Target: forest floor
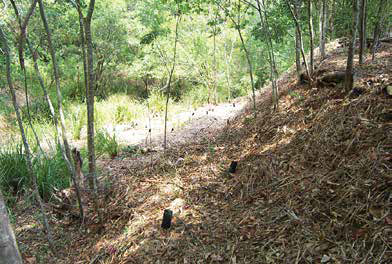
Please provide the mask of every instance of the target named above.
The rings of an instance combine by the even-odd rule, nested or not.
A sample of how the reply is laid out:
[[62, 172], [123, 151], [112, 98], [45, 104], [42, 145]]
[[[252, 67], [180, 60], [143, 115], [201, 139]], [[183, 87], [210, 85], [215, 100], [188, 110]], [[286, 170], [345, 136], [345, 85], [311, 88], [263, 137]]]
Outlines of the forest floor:
[[[225, 106], [233, 113], [217, 117], [202, 109], [198, 117], [184, 117], [192, 121], [170, 133], [170, 146], [166, 152], [122, 153], [116, 159], [99, 161], [102, 171], [101, 203], [103, 223], [97, 225], [97, 217], [89, 203], [84, 229], [79, 227], [78, 220], [70, 214], [51, 211], [50, 220], [56, 245], [56, 256], [50, 252], [41, 227], [37, 225], [31, 204], [20, 201], [14, 210], [16, 237], [26, 263], [391, 263], [392, 259], [392, 128], [391, 96], [385, 93], [385, 87], [392, 83], [392, 46], [385, 44], [380, 50], [374, 63], [367, 57], [365, 65], [356, 67], [355, 90], [345, 94], [340, 84], [334, 87], [298, 85], [293, 71], [284, 75], [278, 82], [281, 92], [278, 111], [272, 112], [270, 90], [258, 96], [257, 115], [255, 119], [251, 108], [240, 102]], [[327, 58], [316, 70], [326, 73], [345, 69], [346, 49], [335, 42], [330, 48]], [[174, 213], [172, 228], [163, 231], [160, 226], [164, 209], [171, 209]], [[233, 160], [238, 161], [237, 171], [232, 174], [227, 171]], [[123, 140], [133, 135], [124, 134]]]

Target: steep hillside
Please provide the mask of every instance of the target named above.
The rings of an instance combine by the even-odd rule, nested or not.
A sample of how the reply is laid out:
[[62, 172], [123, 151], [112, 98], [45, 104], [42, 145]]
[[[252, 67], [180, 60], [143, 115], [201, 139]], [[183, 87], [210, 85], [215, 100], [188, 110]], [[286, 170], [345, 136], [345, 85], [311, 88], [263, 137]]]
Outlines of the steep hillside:
[[[344, 93], [339, 83], [336, 87], [297, 85], [293, 73], [278, 81], [281, 92], [279, 112], [272, 112], [269, 93], [260, 96], [256, 120], [250, 110], [227, 122], [226, 126], [218, 130], [206, 130], [195, 141], [172, 148], [165, 155], [157, 153], [141, 158], [130, 157], [104, 162], [104, 168], [110, 188], [105, 194], [104, 213], [104, 226], [96, 226], [91, 212], [87, 221], [88, 233], [81, 233], [75, 221], [65, 221], [52, 216], [59, 248], [59, 256], [55, 257], [44, 252], [45, 242], [37, 237], [37, 229], [33, 227], [16, 229], [25, 260], [38, 261], [33, 252], [42, 252], [42, 259], [50, 259], [52, 263], [358, 263], [389, 263], [392, 259], [392, 169], [391, 97], [384, 90], [392, 81], [392, 49], [390, 45], [382, 47], [374, 64], [368, 59], [363, 67], [357, 67], [356, 89], [349, 94]], [[344, 68], [345, 54], [344, 47], [333, 50], [317, 70], [324, 75]], [[166, 207], [174, 210], [174, 223], [167, 232], [160, 228], [163, 211]], [[231, 161], [239, 161], [236, 173], [227, 172]], [[29, 222], [16, 217], [18, 224]]]

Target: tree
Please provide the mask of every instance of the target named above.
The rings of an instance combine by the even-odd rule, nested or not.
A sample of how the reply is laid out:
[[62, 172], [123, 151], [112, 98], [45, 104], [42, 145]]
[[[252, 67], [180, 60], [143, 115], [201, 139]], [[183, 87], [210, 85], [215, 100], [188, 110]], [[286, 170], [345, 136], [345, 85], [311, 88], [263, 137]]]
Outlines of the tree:
[[384, 17], [386, 12], [388, 0], [380, 0], [379, 2], [379, 6], [376, 20], [374, 28], [373, 39], [371, 50], [372, 54], [372, 61], [374, 61], [376, 48], [379, 43], [379, 41], [381, 33], [381, 25], [383, 22], [385, 18]]
[[[270, 69], [270, 75], [272, 87], [272, 96], [273, 106], [274, 110], [278, 110], [278, 105], [279, 97], [277, 83], [276, 84], [277, 76], [277, 72], [275, 59], [274, 48], [270, 32], [269, 31], [270, 27], [267, 14], [265, 2], [264, 0], [261, 1], [261, 5], [259, 0], [257, 0], [257, 3], [258, 11], [261, 23], [262, 24], [265, 31], [266, 37], [267, 35], [268, 50]], [[263, 9], [263, 13], [262, 15], [262, 11]]]
[[22, 260], [11, 225], [8, 216], [7, 211], [1, 191], [0, 192], [0, 264], [22, 264]]
[[360, 15], [359, 21], [360, 19], [359, 36], [360, 43], [359, 50], [359, 64], [362, 65], [364, 61], [364, 56], [366, 49], [366, 31], [367, 11], [367, 0], [361, 0], [360, 5]]
[[222, 10], [234, 25], [235, 28], [238, 33], [239, 36], [241, 41], [241, 45], [245, 53], [248, 65], [248, 70], [250, 78], [251, 84], [253, 103], [253, 107], [255, 117], [257, 115], [256, 108], [256, 104], [255, 85], [253, 73], [253, 67], [252, 62], [250, 58], [250, 53], [246, 46], [244, 38], [242, 33], [241, 28], [243, 21], [240, 20], [244, 17], [242, 17], [242, 13], [246, 13], [247, 10], [243, 11], [241, 5], [241, 0], [239, 0], [235, 5], [235, 9], [231, 10], [228, 5], [219, 1], [216, 2], [217, 4]]
[[168, 112], [168, 108], [170, 96], [172, 79], [175, 68], [177, 55], [177, 50], [178, 36], [179, 36], [178, 32], [181, 19], [181, 11], [178, 4], [177, 5], [177, 9], [175, 15], [176, 19], [175, 30], [175, 35], [173, 49], [173, 56], [171, 70], [170, 68], [169, 74], [166, 85], [166, 95], [165, 110], [164, 131], [164, 140], [163, 145], [165, 150], [166, 150], [167, 144], [167, 128]]
[[328, 21], [327, 17], [328, 7], [327, 0], [322, 0], [320, 4], [320, 18], [319, 29], [320, 35], [319, 33], [320, 39], [320, 50], [321, 60], [324, 60], [326, 55], [325, 52], [325, 48], [326, 36]]
[[[62, 97], [60, 85], [60, 78], [58, 65], [55, 52], [52, 41], [51, 32], [46, 17], [44, 5], [42, 0], [38, 0], [40, 12], [41, 19], [43, 23], [45, 30], [50, 54], [52, 59], [54, 78], [55, 78], [58, 109], [59, 116], [61, 129], [62, 130], [58, 129], [58, 118], [54, 116], [54, 112], [52, 112], [54, 122], [56, 126], [58, 135], [58, 138], [60, 133], [63, 140], [63, 147], [59, 139], [58, 142], [62, 149], [63, 157], [66, 163], [71, 175], [74, 184], [78, 202], [81, 220], [82, 222], [84, 217], [82, 202], [78, 184], [76, 177], [76, 172], [71, 162], [71, 154], [70, 147], [68, 142], [64, 115], [62, 107]], [[50, 97], [46, 96], [49, 106], [50, 108], [51, 103], [49, 98]], [[43, 88], [45, 93], [45, 88]]]
[[51, 231], [47, 218], [43, 202], [41, 197], [39, 193], [37, 182], [37, 178], [33, 168], [32, 160], [32, 156], [31, 149], [26, 136], [25, 131], [22, 120], [18, 103], [16, 97], [16, 95], [12, 80], [11, 73], [11, 64], [10, 51], [5, 34], [1, 25], [0, 26], [0, 40], [5, 57], [6, 63], [6, 71], [7, 81], [13, 104], [16, 115], [17, 121], [22, 139], [25, 153], [27, 166], [29, 175], [32, 180], [34, 189], [33, 193], [38, 203], [42, 215], [43, 225], [46, 231], [47, 237], [48, 242], [51, 249], [54, 253], [54, 248]]
[[313, 75], [314, 65], [314, 38], [313, 19], [313, 5], [312, 0], [308, 0], [308, 24], [309, 28], [310, 46], [310, 64], [309, 71], [311, 77]]
[[[296, 27], [295, 34], [295, 40], [296, 64], [296, 68], [297, 76], [298, 80], [300, 80], [300, 76], [302, 72], [301, 61], [301, 48], [303, 44], [302, 43], [300, 36], [300, 32], [299, 28]], [[298, 17], [300, 9], [301, 4], [301, 0], [294, 0], [294, 13], [295, 17]]]
[[296, 26], [296, 30], [298, 33], [299, 43], [302, 45], [300, 45], [303, 62], [305, 66], [306, 73], [309, 80], [312, 80], [311, 72], [310, 71], [306, 58], [304, 49], [302, 43], [303, 43], [302, 32], [300, 25], [299, 20], [296, 13], [294, 11], [289, 2], [289, 0], [286, 0], [286, 2], [289, 8]]
[[359, 14], [359, 0], [352, 0], [352, 5], [353, 11], [352, 18], [351, 35], [349, 47], [348, 51], [348, 55], [346, 67], [345, 84], [345, 88], [346, 92], [350, 91], [353, 87], [353, 62], [355, 49], [356, 35], [358, 26]]

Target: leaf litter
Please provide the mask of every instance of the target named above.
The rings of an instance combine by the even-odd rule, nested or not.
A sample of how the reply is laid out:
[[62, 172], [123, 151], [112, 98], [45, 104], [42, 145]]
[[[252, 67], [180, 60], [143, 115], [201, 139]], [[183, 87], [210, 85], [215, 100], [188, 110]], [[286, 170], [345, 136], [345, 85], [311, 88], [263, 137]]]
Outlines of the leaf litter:
[[[92, 206], [87, 213], [86, 231], [80, 230], [76, 220], [64, 221], [53, 213], [51, 219], [58, 250], [58, 256], [49, 253], [40, 229], [30, 224], [36, 220], [28, 214], [31, 208], [22, 206], [16, 210], [16, 233], [20, 248], [27, 263], [389, 263], [392, 259], [392, 173], [391, 169], [392, 161], [391, 100], [383, 91], [392, 81], [392, 57], [390, 46], [384, 46], [373, 64], [369, 60], [357, 69], [356, 88], [361, 89], [362, 94], [344, 93], [341, 87], [311, 87], [296, 84], [293, 70], [278, 81], [281, 88], [280, 110], [272, 113], [270, 91], [258, 98], [258, 114], [256, 120], [249, 108], [221, 128], [212, 127], [187, 143], [173, 144], [166, 154], [159, 151], [136, 159], [127, 157], [100, 162], [108, 186], [100, 193], [104, 223], [97, 227]], [[319, 68], [339, 70], [344, 69], [345, 50], [332, 47], [328, 58]], [[171, 209], [174, 213], [172, 227], [167, 231], [160, 228], [164, 209]], [[237, 172], [228, 172], [231, 161], [238, 161]]]

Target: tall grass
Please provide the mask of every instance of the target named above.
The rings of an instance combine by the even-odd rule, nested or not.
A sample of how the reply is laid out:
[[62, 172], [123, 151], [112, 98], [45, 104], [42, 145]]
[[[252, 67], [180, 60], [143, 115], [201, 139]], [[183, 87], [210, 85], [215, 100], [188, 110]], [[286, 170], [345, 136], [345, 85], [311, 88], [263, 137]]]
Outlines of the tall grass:
[[[8, 203], [14, 197], [24, 192], [32, 187], [32, 180], [28, 172], [25, 153], [21, 145], [13, 145], [0, 149], [0, 188], [7, 198]], [[34, 154], [32, 161], [34, 170], [37, 176], [37, 182], [40, 194], [44, 200], [48, 200], [55, 189], [62, 189], [70, 186], [70, 177], [66, 165], [61, 156], [59, 148], [55, 148], [55, 152], [46, 156]]]

